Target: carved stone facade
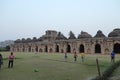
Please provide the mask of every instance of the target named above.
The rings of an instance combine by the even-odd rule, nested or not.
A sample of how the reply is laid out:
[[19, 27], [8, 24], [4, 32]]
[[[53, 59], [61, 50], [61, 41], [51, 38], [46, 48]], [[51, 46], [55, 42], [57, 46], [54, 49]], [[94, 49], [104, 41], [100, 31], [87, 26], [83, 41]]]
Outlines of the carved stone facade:
[[25, 39], [24, 38], [20, 40], [21, 39], [16, 40], [12, 46], [11, 44], [11, 51], [18, 52], [38, 52], [43, 53], [41, 52], [54, 53], [62, 53], [66, 52], [69, 53], [73, 53], [73, 52], [75, 49], [77, 53], [81, 53], [82, 52], [90, 54], [109, 54], [113, 51], [117, 53], [120, 53], [120, 29], [118, 28], [116, 29], [115, 29], [107, 35], [109, 36], [107, 37], [102, 33], [103, 32], [99, 30], [95, 36], [93, 37], [89, 34], [87, 32], [83, 32], [83, 30], [79, 36], [78, 34], [78, 38], [75, 38], [74, 34], [71, 31], [72, 36], [67, 39], [61, 32], [53, 31], [55, 30], [50, 30], [46, 31], [46, 34], [39, 38], [38, 39], [35, 37], [32, 39], [29, 38]]

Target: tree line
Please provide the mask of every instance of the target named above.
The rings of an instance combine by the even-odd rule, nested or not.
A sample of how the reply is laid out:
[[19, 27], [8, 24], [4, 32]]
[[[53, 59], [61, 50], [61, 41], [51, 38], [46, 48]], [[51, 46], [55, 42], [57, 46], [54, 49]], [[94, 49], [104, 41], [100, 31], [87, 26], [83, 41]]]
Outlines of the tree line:
[[5, 47], [0, 47], [0, 52], [3, 51], [10, 51], [10, 46], [9, 45]]

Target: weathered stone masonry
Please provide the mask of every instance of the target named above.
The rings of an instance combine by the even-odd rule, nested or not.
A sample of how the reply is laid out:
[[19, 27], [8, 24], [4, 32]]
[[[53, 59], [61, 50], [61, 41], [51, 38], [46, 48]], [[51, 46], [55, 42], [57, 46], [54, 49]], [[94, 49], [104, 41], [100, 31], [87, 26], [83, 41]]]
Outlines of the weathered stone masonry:
[[93, 37], [89, 34], [87, 32], [83, 32], [82, 30], [81, 34], [77, 37], [79, 38], [75, 38], [74, 34], [71, 31], [71, 34], [69, 38], [66, 38], [61, 32], [53, 31], [55, 30], [50, 30], [46, 31], [46, 34], [39, 38], [38, 39], [35, 37], [32, 39], [29, 38], [25, 39], [24, 38], [20, 40], [21, 39], [16, 40], [12, 46], [11, 44], [11, 51], [18, 52], [38, 52], [42, 53], [40, 52], [55, 53], [65, 53], [63, 52], [73, 53], [74, 49], [75, 51], [76, 49], [77, 53], [85, 52], [84, 53], [92, 54], [96, 53], [97, 55], [97, 53], [104, 54], [109, 54], [112, 52], [110, 51], [115, 51], [116, 53], [120, 53], [120, 29], [119, 28], [115, 29], [107, 35], [109, 36], [107, 37], [102, 33], [103, 32], [99, 30], [95, 36]]

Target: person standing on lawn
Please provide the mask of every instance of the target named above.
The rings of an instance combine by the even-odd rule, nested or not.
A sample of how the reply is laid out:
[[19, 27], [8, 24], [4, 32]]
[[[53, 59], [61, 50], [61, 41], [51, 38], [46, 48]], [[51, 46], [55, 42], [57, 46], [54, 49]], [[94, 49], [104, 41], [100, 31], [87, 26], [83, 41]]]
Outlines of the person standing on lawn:
[[83, 52], [82, 51], [81, 56], [82, 62], [84, 62], [85, 58], [85, 53]]
[[74, 62], [78, 61], [77, 60], [77, 56], [78, 58], [76, 51], [74, 51]]
[[13, 68], [13, 65], [14, 59], [15, 58], [12, 51], [10, 55], [9, 54], [9, 59], [8, 68]]
[[113, 62], [114, 64], [115, 60], [115, 52], [113, 50], [111, 53], [111, 62]]
[[66, 62], [68, 55], [67, 57], [67, 52], [66, 53], [65, 51], [64, 56]]

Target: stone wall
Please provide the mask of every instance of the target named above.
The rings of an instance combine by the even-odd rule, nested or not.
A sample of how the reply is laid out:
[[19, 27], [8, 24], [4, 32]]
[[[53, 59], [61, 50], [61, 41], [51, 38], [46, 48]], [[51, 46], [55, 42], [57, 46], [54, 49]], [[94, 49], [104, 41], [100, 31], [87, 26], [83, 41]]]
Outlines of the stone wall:
[[87, 38], [71, 39], [61, 39], [61, 38], [58, 40], [54, 39], [57, 37], [57, 32], [55, 31], [46, 31], [46, 34], [44, 35], [43, 36], [40, 40], [32, 41], [24, 41], [26, 40], [19, 42], [21, 41], [17, 42], [16, 42], [12, 45], [11, 46], [11, 51], [18, 52], [36, 52], [43, 53], [41, 52], [52, 53], [62, 53], [66, 52], [69, 53], [73, 53], [73, 52], [75, 49], [77, 53], [81, 53], [83, 52], [89, 54], [109, 54], [113, 51], [118, 52], [116, 53], [120, 53], [120, 37], [91, 37]]

